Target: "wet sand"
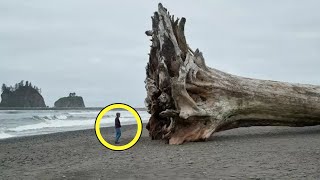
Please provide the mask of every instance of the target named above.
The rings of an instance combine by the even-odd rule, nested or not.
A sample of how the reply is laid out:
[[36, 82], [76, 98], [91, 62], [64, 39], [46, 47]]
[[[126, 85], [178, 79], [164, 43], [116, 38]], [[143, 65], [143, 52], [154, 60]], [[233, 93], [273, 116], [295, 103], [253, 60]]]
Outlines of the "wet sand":
[[[128, 150], [118, 152], [109, 150], [99, 143], [93, 130], [86, 130], [51, 134], [47, 135], [25, 137], [0, 140], [0, 179], [251, 179], [320, 179], [320, 126], [314, 127], [293, 128], [287, 127], [259, 127], [243, 128], [217, 133], [208, 142], [196, 142], [179, 145], [169, 145], [162, 141], [153, 141], [149, 139], [147, 130], [144, 129], [143, 134], [138, 143]], [[132, 126], [123, 126], [122, 143], [129, 142], [136, 130], [136, 125]], [[106, 132], [105, 136], [113, 140], [113, 128], [103, 128], [101, 132]]]

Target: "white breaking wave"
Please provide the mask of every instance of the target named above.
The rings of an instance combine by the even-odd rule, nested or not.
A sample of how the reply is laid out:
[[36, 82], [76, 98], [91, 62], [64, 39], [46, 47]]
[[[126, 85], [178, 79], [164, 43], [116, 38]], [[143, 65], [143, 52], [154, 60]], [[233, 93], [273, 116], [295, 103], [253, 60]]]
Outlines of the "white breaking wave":
[[12, 137], [14, 137], [14, 136], [7, 133], [1, 132], [0, 133], [0, 139], [4, 139]]
[[39, 123], [35, 124], [32, 124], [20, 126], [13, 128], [8, 129], [8, 131], [13, 131], [18, 132], [23, 131], [40, 129], [47, 128], [67, 127], [82, 126], [89, 126], [94, 124], [95, 122], [95, 120], [74, 120], [70, 121], [58, 120], [47, 120], [44, 122]]
[[46, 115], [44, 116], [33, 116], [33, 119], [44, 120], [54, 120], [58, 119], [59, 120], [63, 120], [68, 119], [68, 116], [64, 115]]
[[[7, 129], [7, 131], [14, 132], [18, 132], [23, 131], [40, 129], [47, 128], [69, 127], [81, 126], [84, 127], [94, 127], [95, 121], [97, 119], [79, 120], [61, 120], [55, 119], [57, 120], [46, 120], [43, 122], [42, 122], [35, 124], [24, 125], [13, 128]], [[107, 119], [102, 119], [101, 124], [102, 126], [107, 125], [112, 125], [114, 124], [114, 120], [110, 118], [105, 118]], [[125, 118], [120, 121], [126, 124], [128, 124], [124, 122], [130, 122], [134, 123], [136, 119], [132, 118]]]

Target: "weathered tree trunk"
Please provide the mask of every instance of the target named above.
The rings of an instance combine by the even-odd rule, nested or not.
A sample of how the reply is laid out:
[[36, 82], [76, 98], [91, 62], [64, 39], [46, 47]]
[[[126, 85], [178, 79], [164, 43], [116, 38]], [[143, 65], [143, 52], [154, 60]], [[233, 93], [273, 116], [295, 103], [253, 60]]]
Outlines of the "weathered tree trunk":
[[159, 3], [159, 8], [152, 18], [152, 30], [146, 32], [147, 35], [152, 37], [152, 43], [149, 58], [149, 62], [146, 68], [146, 82], [147, 97], [145, 102], [151, 117], [147, 125], [147, 128], [152, 139], [164, 139], [168, 140], [170, 144], [180, 144], [187, 141], [194, 141], [205, 140], [211, 136], [214, 132], [240, 127], [257, 126], [311, 126], [320, 124], [320, 86], [289, 83], [265, 80], [261, 80], [241, 77], [229, 74], [206, 66], [202, 53], [198, 49], [193, 52], [186, 42], [184, 32], [185, 18], [180, 19], [176, 19]]

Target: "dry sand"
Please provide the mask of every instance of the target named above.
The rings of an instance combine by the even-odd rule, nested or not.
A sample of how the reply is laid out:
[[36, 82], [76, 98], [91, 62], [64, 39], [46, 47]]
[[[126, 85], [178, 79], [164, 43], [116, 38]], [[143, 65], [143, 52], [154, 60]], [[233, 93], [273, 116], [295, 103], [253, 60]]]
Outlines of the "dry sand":
[[[93, 130], [87, 130], [8, 139], [0, 141], [0, 179], [250, 179], [320, 179], [320, 126], [313, 127], [294, 128], [284, 127], [260, 127], [242, 128], [218, 133], [207, 142], [197, 142], [180, 145], [168, 145], [163, 141], [153, 141], [149, 138], [145, 129], [138, 143], [128, 150], [120, 152], [111, 151], [100, 144], [97, 139]], [[137, 126], [124, 126], [123, 130], [122, 143], [130, 141]], [[112, 134], [113, 136], [113, 128], [101, 130]]]

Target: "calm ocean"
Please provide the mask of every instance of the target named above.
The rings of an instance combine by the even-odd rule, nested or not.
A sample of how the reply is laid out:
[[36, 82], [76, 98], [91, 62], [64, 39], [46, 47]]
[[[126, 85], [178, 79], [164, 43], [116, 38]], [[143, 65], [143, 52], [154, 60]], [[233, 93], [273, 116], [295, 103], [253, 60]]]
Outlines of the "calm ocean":
[[[58, 132], [78, 130], [85, 129], [93, 129], [94, 127], [96, 117], [100, 111], [96, 110], [0, 110], [0, 139], [23, 136], [37, 135], [42, 134], [46, 134]], [[101, 122], [101, 127], [105, 127], [114, 126], [114, 122], [116, 111], [110, 111], [106, 114], [105, 114]], [[133, 116], [130, 112], [126, 111], [118, 111], [122, 114], [120, 119], [122, 125], [135, 124], [136, 122]], [[139, 114], [143, 122], [148, 122], [150, 115], [145, 111], [138, 111]]]

